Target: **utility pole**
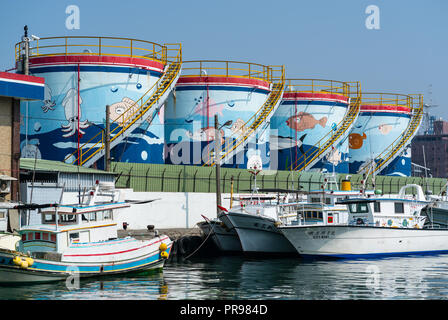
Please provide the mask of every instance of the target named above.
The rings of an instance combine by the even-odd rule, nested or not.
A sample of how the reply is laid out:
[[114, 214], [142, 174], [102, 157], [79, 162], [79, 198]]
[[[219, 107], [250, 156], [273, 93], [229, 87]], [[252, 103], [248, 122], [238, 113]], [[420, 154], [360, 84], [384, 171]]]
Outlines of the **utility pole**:
[[105, 162], [106, 162], [105, 166], [105, 170], [109, 172], [110, 170], [111, 161], [110, 154], [110, 106], [106, 104], [106, 115], [105, 134]]
[[218, 120], [218, 116], [219, 115], [215, 114], [215, 156], [216, 178], [216, 193], [217, 213], [217, 217], [221, 211], [218, 206], [221, 206], [221, 200], [220, 179], [220, 158], [221, 150], [219, 126]]
[[29, 43], [30, 39], [28, 37], [28, 28], [26, 24], [24, 27], [24, 35], [22, 39], [24, 42], [24, 47], [25, 54], [24, 52], [23, 67], [23, 71], [25, 75], [29, 75]]

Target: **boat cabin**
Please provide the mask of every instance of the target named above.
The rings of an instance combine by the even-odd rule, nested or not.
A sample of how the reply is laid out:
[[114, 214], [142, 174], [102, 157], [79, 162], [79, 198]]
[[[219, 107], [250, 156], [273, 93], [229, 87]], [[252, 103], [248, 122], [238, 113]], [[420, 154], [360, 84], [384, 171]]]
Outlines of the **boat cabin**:
[[[422, 191], [417, 188], [417, 194], [409, 196], [405, 194], [405, 190], [409, 185], [402, 188], [397, 197], [377, 197], [350, 199], [338, 201], [338, 204], [346, 204], [348, 212], [348, 224], [353, 225], [360, 225], [381, 227], [404, 228], [422, 228], [424, 224], [426, 217], [422, 216], [420, 211], [430, 203], [425, 198]], [[411, 185], [414, 187], [419, 187], [421, 186]]]
[[98, 202], [94, 200], [101, 194], [98, 184], [95, 189], [89, 195], [86, 204], [72, 205], [55, 205], [46, 208], [40, 209], [41, 219], [41, 224], [23, 226], [19, 232], [21, 238], [20, 245], [22, 251], [37, 252], [54, 252], [61, 253], [68, 247], [73, 244], [80, 243], [104, 241], [117, 238], [117, 224], [114, 219], [117, 209], [127, 208], [131, 205], [123, 201], [103, 202]]
[[[361, 191], [343, 190], [313, 190], [308, 193], [305, 201], [301, 202], [284, 204], [280, 205], [282, 211], [279, 216], [283, 224], [288, 225], [330, 225], [347, 223], [348, 219], [348, 213], [345, 205], [337, 204], [337, 202], [354, 197], [358, 197], [363, 194]], [[366, 196], [370, 196], [374, 194], [374, 191], [365, 191]]]

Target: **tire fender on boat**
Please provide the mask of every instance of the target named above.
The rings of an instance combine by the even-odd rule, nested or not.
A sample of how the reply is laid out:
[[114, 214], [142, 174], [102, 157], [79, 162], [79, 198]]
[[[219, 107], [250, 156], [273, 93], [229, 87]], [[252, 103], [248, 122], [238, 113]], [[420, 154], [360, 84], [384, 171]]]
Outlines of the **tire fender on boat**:
[[15, 256], [12, 261], [13, 261], [14, 264], [18, 266], [21, 266], [22, 262], [22, 260], [20, 256]]
[[167, 247], [166, 243], [164, 243], [162, 242], [159, 247], [160, 252], [160, 256], [165, 259], [167, 259], [169, 256], [166, 250], [167, 250], [168, 247]]
[[34, 261], [31, 257], [26, 257], [28, 258], [25, 258], [26, 263], [27, 262], [29, 267], [33, 265]]

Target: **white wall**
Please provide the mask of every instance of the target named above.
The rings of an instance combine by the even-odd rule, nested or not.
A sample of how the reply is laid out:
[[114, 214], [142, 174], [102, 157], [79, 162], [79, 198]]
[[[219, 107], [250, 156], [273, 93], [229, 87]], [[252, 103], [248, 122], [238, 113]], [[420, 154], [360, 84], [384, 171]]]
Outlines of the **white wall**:
[[[118, 216], [114, 217], [118, 224], [117, 227], [121, 230], [123, 222], [128, 222], [128, 229], [146, 229], [147, 225], [154, 225], [156, 229], [181, 228], [191, 228], [196, 227], [196, 223], [204, 220], [201, 215], [203, 215], [210, 219], [216, 218], [216, 193], [185, 193], [181, 192], [177, 193], [173, 192], [135, 192], [131, 189], [118, 189], [124, 193], [124, 199], [129, 200], [142, 200], [161, 199], [150, 203], [130, 205], [132, 207], [120, 210]], [[63, 199], [63, 203], [76, 203], [78, 194], [74, 192], [65, 192]], [[222, 205], [228, 209], [230, 205], [230, 194], [222, 194]]]
[[[161, 199], [150, 203], [133, 205], [129, 208], [124, 209], [117, 219], [120, 227], [122, 226], [122, 222], [127, 222], [130, 229], [146, 229], [146, 225], [153, 225], [157, 228], [190, 228], [195, 227], [197, 222], [204, 221], [201, 215], [203, 215], [210, 219], [216, 218], [216, 195], [213, 193], [182, 193], [142, 192], [134, 192], [130, 189], [125, 189], [126, 194], [125, 199], [134, 200], [138, 200]], [[228, 194], [222, 194], [222, 203], [224, 207], [228, 208], [230, 202]]]

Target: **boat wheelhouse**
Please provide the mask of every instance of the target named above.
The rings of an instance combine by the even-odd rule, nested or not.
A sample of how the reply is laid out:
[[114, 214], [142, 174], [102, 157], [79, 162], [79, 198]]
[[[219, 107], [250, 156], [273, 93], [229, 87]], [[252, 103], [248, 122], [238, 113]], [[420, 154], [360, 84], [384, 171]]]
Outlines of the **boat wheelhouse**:
[[[39, 208], [42, 217], [41, 224], [24, 226], [19, 232], [21, 239], [14, 250], [0, 248], [0, 283], [6, 284], [44, 282], [60, 280], [64, 280], [74, 273], [81, 277], [88, 277], [118, 274], [130, 272], [144, 272], [156, 269], [161, 269], [169, 255], [173, 242], [165, 235], [160, 235], [148, 240], [139, 240], [131, 237], [117, 238], [117, 225], [114, 219], [118, 210], [130, 207], [130, 203], [121, 199], [121, 193], [108, 186], [102, 189], [99, 183], [87, 195], [82, 197], [83, 203], [74, 205], [64, 205], [50, 204], [21, 206]], [[105, 202], [105, 197], [110, 199]]]

